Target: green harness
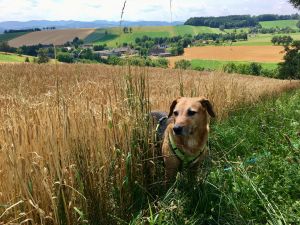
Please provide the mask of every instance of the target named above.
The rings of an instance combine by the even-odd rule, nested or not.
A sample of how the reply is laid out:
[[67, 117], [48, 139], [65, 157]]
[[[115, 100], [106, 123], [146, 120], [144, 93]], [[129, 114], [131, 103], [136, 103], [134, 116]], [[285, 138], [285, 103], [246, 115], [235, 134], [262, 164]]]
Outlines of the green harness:
[[183, 168], [187, 168], [197, 161], [200, 156], [205, 152], [205, 147], [207, 146], [204, 146], [201, 150], [198, 155], [193, 156], [189, 155], [188, 154], [177, 147], [173, 138], [171, 134], [169, 134], [169, 141], [170, 147], [174, 154], [175, 155], [181, 160], [183, 164]]
[[[198, 159], [205, 151], [206, 146], [204, 146], [201, 150], [198, 155], [194, 156], [189, 155], [177, 147], [173, 138], [171, 134], [169, 134], [169, 144], [172, 151], [177, 158], [182, 162], [182, 166], [183, 168], [187, 168], [191, 165], [198, 160]], [[161, 118], [159, 122], [156, 127], [156, 135], [155, 139], [158, 140], [157, 135], [159, 129], [161, 124], [160, 124], [165, 118]]]

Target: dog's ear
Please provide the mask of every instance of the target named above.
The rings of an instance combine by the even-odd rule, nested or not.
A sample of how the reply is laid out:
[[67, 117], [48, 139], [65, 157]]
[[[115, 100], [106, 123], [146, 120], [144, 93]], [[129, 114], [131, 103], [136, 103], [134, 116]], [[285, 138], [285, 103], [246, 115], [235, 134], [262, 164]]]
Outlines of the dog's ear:
[[181, 98], [179, 97], [180, 98], [175, 99], [172, 103], [170, 107], [170, 112], [169, 110], [168, 118], [170, 118], [173, 114], [174, 109], [176, 105], [177, 104], [179, 99]]
[[215, 117], [216, 116], [214, 111], [213, 108], [213, 107], [209, 100], [204, 98], [205, 99], [201, 99], [200, 102], [202, 106], [206, 109], [208, 113], [211, 117]]

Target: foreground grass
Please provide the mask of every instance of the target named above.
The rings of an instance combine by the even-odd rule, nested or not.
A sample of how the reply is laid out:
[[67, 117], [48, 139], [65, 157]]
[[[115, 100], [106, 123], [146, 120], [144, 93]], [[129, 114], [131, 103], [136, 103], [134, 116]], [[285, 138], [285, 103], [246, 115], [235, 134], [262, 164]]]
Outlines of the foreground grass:
[[232, 112], [228, 119], [220, 123], [213, 123], [211, 137], [209, 141], [211, 152], [211, 163], [210, 172], [204, 183], [194, 181], [193, 186], [184, 178], [189, 176], [185, 173], [178, 177], [177, 182], [166, 195], [153, 202], [133, 220], [131, 224], [142, 224], [147, 221], [151, 224], [282, 224], [300, 224], [300, 218], [300, 159], [299, 155], [300, 151], [300, 126], [299, 122], [300, 114], [300, 90], [284, 94], [280, 98], [264, 101], [259, 104]]
[[[192, 61], [191, 59], [192, 69], [200, 68], [199, 67], [211, 70], [222, 70], [223, 66], [229, 63], [242, 64], [249, 64], [252, 62], [232, 61], [227, 61], [213, 60], [209, 60], [193, 59]], [[277, 63], [258, 63], [265, 69], [275, 69], [278, 67]]]

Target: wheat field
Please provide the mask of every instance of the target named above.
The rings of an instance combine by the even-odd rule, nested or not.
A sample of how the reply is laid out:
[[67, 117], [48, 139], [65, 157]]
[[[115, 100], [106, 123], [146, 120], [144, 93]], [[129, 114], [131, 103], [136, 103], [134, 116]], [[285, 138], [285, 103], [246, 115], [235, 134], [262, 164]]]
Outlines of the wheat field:
[[102, 65], [66, 65], [0, 64], [0, 224], [105, 224], [109, 222], [114, 225], [131, 218], [133, 210], [139, 207], [139, 199], [147, 193], [153, 193], [157, 183], [161, 182], [160, 171], [156, 168], [158, 155], [153, 139], [153, 128], [148, 116], [149, 111], [154, 110], [168, 111], [169, 106], [173, 99], [179, 96], [205, 96], [211, 100], [219, 119], [225, 119], [231, 111], [241, 107], [248, 106], [268, 96], [277, 95], [284, 91], [299, 88], [300, 84], [296, 81], [285, 81], [251, 76], [231, 75], [220, 73], [203, 73], [192, 71], [131, 67], [114, 67]]
[[31, 32], [15, 38], [9, 41], [8, 43], [11, 47], [15, 47], [17, 48], [26, 45], [28, 46], [41, 44], [46, 45], [51, 45], [49, 44], [58, 45], [62, 45], [69, 41], [71, 42], [75, 37], [82, 39], [86, 38], [86, 37], [91, 34], [96, 30], [94, 29], [67, 29], [65, 30], [46, 30], [34, 32]]

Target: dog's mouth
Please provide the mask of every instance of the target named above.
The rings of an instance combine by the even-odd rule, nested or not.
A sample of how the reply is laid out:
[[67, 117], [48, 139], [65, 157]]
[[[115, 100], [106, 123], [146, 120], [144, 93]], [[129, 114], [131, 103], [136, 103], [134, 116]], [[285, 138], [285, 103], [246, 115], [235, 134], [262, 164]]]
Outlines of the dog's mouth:
[[176, 136], [180, 136], [184, 137], [189, 136], [193, 134], [193, 129], [190, 127], [184, 127], [174, 126], [173, 130], [173, 134]]

